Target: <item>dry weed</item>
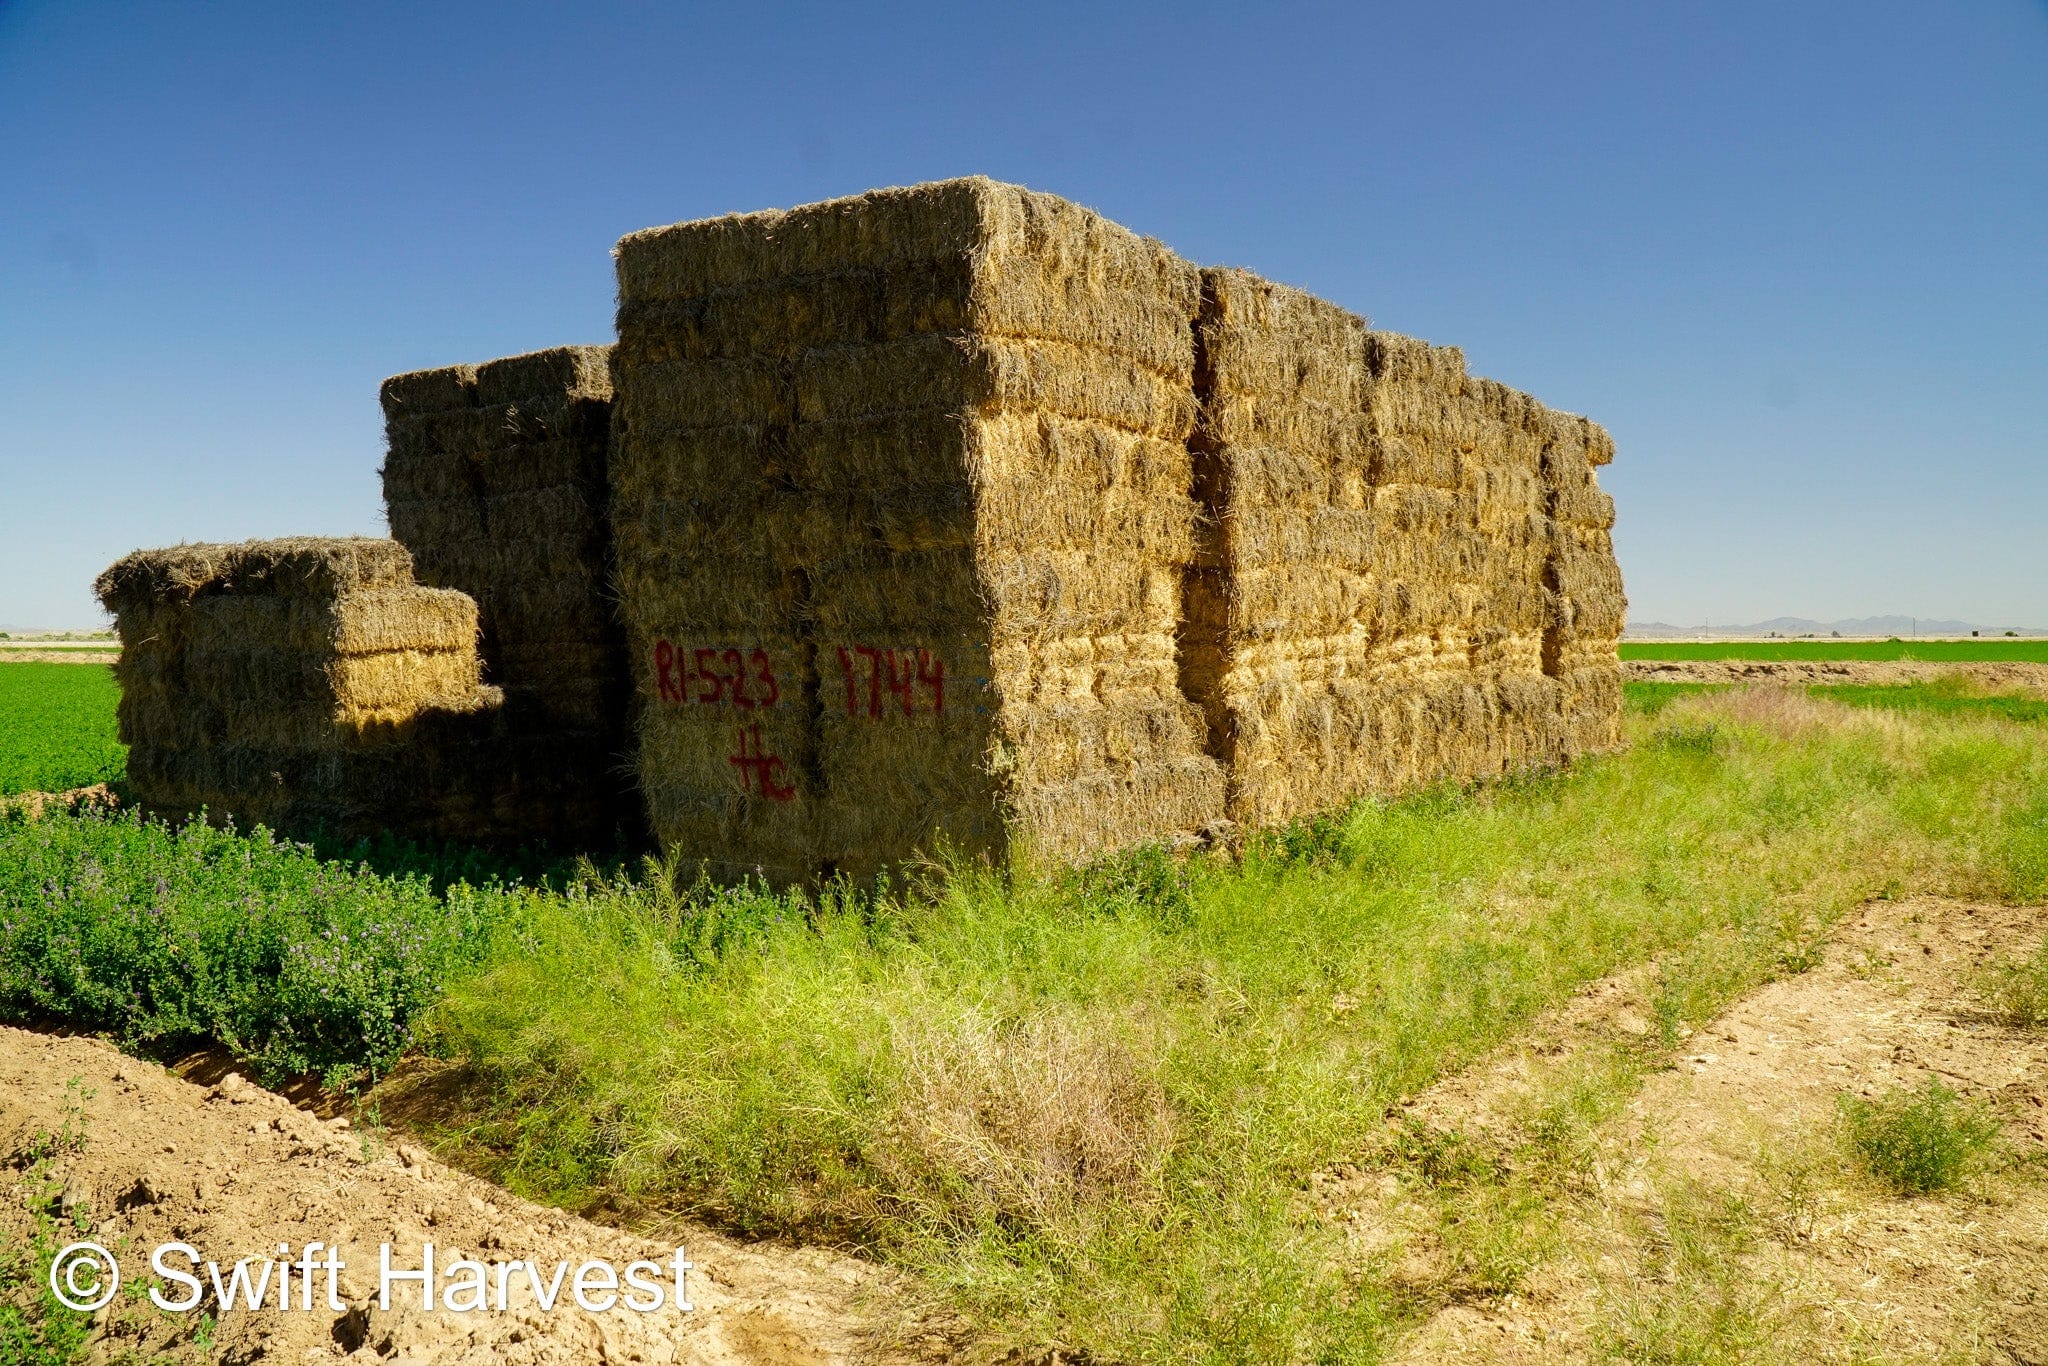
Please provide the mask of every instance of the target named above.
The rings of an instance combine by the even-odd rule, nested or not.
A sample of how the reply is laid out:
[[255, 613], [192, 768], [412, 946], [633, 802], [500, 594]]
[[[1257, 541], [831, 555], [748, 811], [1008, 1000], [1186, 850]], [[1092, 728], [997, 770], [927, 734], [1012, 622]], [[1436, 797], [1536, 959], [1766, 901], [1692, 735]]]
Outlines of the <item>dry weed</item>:
[[1156, 1050], [1129, 1039], [1119, 1022], [1042, 1015], [1007, 1025], [973, 1016], [936, 1029], [905, 1029], [896, 1040], [903, 1071], [889, 1141], [881, 1147], [880, 1163], [909, 1189], [924, 1189], [969, 1218], [1020, 1218], [1041, 1227], [1066, 1221], [1079, 1209], [1152, 1204], [1160, 1198], [1160, 1172], [1175, 1135], [1173, 1113], [1159, 1077]]

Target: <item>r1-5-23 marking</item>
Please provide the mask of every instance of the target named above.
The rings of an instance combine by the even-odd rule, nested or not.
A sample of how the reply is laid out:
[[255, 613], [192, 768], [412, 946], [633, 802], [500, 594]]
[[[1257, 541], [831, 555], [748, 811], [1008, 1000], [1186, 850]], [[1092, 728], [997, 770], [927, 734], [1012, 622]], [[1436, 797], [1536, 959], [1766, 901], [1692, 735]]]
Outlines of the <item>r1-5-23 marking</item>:
[[661, 701], [681, 705], [729, 706], [744, 710], [775, 706], [782, 696], [770, 654], [759, 646], [745, 651], [735, 647], [706, 646], [684, 649], [663, 638], [653, 646], [657, 693]]

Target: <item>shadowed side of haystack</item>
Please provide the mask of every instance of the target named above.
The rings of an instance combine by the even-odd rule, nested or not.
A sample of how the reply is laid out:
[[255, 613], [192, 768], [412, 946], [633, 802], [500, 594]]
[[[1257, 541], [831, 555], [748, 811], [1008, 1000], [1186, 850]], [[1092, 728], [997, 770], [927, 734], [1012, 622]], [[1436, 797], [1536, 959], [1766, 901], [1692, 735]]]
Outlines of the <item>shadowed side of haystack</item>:
[[1611, 534], [1615, 521], [1615, 502], [1598, 486], [1595, 468], [1612, 462], [1616, 451], [1611, 436], [1597, 424], [1566, 414], [1547, 414], [1542, 470], [1552, 536], [1544, 573], [1546, 617], [1542, 648], [1543, 670], [1561, 684], [1565, 746], [1570, 754], [1613, 750], [1621, 745], [1622, 674], [1617, 650], [1628, 607]]
[[470, 784], [452, 739], [487, 721], [503, 699], [479, 683], [476, 606], [463, 594], [416, 585], [410, 558], [396, 542], [361, 538], [298, 538], [227, 545], [199, 544], [132, 553], [103, 573], [94, 586], [120, 633], [120, 737], [129, 747], [129, 787], [141, 806], [166, 815], [183, 815], [205, 808], [211, 816], [295, 832], [319, 829], [346, 836], [393, 832], [432, 837], [467, 835], [461, 816]]
[[483, 817], [512, 842], [545, 838], [567, 847], [601, 847], [642, 827], [630, 772], [623, 642], [609, 586], [608, 451], [611, 391], [609, 346], [559, 348], [490, 362], [394, 376], [381, 387], [389, 452], [381, 473], [391, 531], [413, 556], [421, 583], [465, 592], [479, 604], [485, 678], [505, 692], [502, 715], [472, 761], [497, 773]]
[[1181, 573], [1193, 550], [1189, 460], [1197, 272], [1158, 245], [1054, 198], [972, 178], [635, 233], [620, 242], [614, 519], [620, 583], [641, 710], [641, 778], [658, 835], [719, 873], [796, 880], [836, 871], [865, 875], [943, 842], [968, 853], [1070, 860], [1194, 829], [1221, 814], [1221, 772], [1200, 750], [1200, 719], [1177, 690], [1174, 643]]

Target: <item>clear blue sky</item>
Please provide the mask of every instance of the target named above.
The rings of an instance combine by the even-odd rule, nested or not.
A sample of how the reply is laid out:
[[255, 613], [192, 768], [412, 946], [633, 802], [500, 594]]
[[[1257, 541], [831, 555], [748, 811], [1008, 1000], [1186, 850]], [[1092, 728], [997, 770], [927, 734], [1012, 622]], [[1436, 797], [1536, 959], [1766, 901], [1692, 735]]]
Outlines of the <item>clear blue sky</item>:
[[936, 5], [123, 4], [0, 0], [0, 625], [97, 625], [91, 575], [132, 546], [289, 533], [380, 533], [378, 380], [386, 373], [610, 336], [612, 241], [636, 227], [977, 171], [1070, 196], [1207, 263], [1239, 263], [1362, 311], [1378, 325], [1465, 347], [1472, 368], [1606, 423], [1621, 447], [1604, 480], [1620, 502], [1619, 547], [1637, 620], [1901, 613], [2048, 626], [2048, 9], [2040, 3], [1368, 4], [1314, 8]]

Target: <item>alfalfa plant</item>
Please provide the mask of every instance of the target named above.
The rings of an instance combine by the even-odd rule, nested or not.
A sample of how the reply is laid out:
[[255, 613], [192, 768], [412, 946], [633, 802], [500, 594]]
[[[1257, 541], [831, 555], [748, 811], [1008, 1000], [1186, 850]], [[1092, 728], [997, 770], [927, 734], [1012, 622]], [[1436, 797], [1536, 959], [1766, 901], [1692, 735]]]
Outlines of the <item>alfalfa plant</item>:
[[9, 1198], [19, 1198], [34, 1222], [22, 1243], [0, 1234], [0, 1366], [70, 1366], [84, 1357], [93, 1316], [71, 1308], [58, 1297], [51, 1280], [52, 1263], [60, 1246], [91, 1231], [92, 1217], [88, 1205], [59, 1199], [65, 1185], [59, 1163], [82, 1150], [86, 1141], [85, 1106], [95, 1093], [76, 1075], [67, 1084], [62, 1121], [56, 1131], [43, 1130], [32, 1137], [20, 1157], [24, 1172]]
[[1870, 1100], [1844, 1093], [1838, 1100], [1846, 1141], [1857, 1162], [1873, 1177], [1900, 1195], [1923, 1195], [1955, 1189], [1988, 1152], [1999, 1134], [1995, 1121], [1977, 1105], [1971, 1104], [1930, 1073], [1918, 1088], [1900, 1087]]

